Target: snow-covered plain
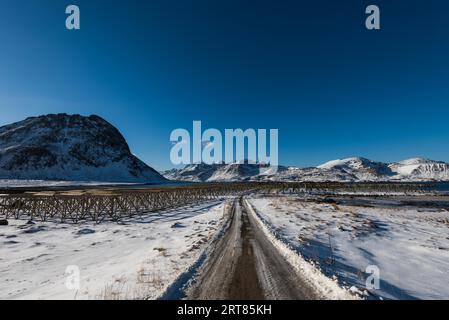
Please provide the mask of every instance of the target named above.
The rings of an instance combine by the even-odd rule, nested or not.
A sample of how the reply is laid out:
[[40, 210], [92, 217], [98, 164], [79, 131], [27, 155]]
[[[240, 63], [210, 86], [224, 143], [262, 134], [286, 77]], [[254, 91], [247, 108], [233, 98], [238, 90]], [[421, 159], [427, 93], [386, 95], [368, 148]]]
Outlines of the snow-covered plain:
[[[141, 218], [133, 218], [121, 223], [107, 222], [99, 224], [88, 223], [76, 224], [63, 224], [50, 222], [30, 224], [22, 220], [10, 220], [10, 226], [0, 226], [0, 299], [155, 299], [162, 295], [169, 285], [185, 272], [198, 260], [205, 248], [212, 240], [222, 226], [224, 219], [225, 200], [218, 200], [199, 205], [145, 215]], [[80, 290], [69, 290], [66, 286], [67, 277], [66, 268], [73, 265], [80, 268]]]
[[[414, 207], [362, 206], [329, 204], [307, 201], [298, 197], [274, 197], [272, 198], [256, 198], [249, 200], [259, 217], [277, 237], [287, 244], [308, 261], [316, 264], [327, 277], [336, 278], [342, 286], [364, 294], [369, 298], [404, 299], [449, 299], [449, 212], [442, 209], [419, 209]], [[371, 274], [366, 272], [366, 268], [371, 265], [378, 266], [380, 273], [380, 288], [366, 290], [366, 279]]]

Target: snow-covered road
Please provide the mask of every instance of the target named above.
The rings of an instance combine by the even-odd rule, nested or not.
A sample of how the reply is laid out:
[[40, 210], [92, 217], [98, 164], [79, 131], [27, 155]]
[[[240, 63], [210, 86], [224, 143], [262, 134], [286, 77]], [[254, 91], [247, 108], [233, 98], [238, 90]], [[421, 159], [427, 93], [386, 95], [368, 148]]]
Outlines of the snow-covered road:
[[188, 299], [235, 299], [239, 300], [282, 299], [306, 300], [327, 299], [354, 299], [355, 297], [345, 290], [341, 288], [333, 281], [327, 278], [304, 260], [287, 258], [275, 242], [266, 231], [248, 202], [242, 198], [234, 203], [231, 214], [232, 220], [224, 235], [217, 244], [214, 251], [199, 270], [195, 281], [188, 291]]

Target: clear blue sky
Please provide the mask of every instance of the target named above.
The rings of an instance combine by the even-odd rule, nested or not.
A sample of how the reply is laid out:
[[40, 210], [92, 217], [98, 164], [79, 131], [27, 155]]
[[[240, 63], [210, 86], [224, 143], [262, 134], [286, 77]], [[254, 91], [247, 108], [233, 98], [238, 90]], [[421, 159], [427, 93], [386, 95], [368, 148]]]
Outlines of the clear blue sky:
[[[279, 163], [303, 166], [316, 165], [331, 159], [358, 155], [382, 161], [392, 161], [419, 156], [449, 161], [449, 1], [335, 0], [256, 0], [157, 0], [106, 0], [0, 0], [0, 126], [31, 116], [59, 112], [101, 115], [120, 129], [135, 154], [157, 169], [169, 168], [170, 133], [175, 127], [191, 128], [193, 120], [201, 120], [204, 126], [223, 130], [227, 128], [279, 128]], [[376, 3], [381, 9], [381, 31], [369, 31], [364, 28], [365, 6]], [[65, 6], [76, 3], [81, 8], [81, 31], [65, 30]]]

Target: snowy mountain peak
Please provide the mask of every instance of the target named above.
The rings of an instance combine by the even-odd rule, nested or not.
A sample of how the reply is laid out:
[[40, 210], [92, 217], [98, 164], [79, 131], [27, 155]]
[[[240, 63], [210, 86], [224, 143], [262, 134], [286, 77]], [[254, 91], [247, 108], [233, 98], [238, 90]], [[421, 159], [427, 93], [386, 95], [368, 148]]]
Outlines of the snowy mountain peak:
[[94, 181], [123, 182], [153, 182], [165, 180], [161, 175], [130, 153], [130, 149], [125, 139], [117, 129], [101, 117], [94, 115], [87, 117], [79, 115], [54, 114], [32, 117], [16, 123], [0, 127], [0, 179], [24, 179]]
[[344, 167], [355, 168], [368, 167], [375, 163], [372, 161], [368, 159], [361, 157], [351, 157], [351, 158], [332, 160], [318, 166], [317, 168], [325, 169], [338, 168], [346, 168]]
[[408, 159], [397, 162], [397, 164], [402, 165], [415, 165], [424, 164], [439, 163], [443, 163], [445, 162], [430, 160], [431, 159], [419, 158], [410, 158], [412, 159]]
[[413, 158], [393, 163], [389, 165], [390, 169], [397, 174], [399, 178], [407, 178], [417, 180], [434, 180], [449, 181], [449, 164], [443, 162], [420, 158]]
[[343, 173], [351, 174], [357, 180], [369, 181], [382, 180], [386, 179], [393, 174], [391, 170], [387, 164], [381, 162], [377, 162], [361, 157], [351, 157], [353, 158], [342, 159], [330, 161], [323, 164], [317, 167], [318, 169], [327, 170], [335, 170], [340, 171]]

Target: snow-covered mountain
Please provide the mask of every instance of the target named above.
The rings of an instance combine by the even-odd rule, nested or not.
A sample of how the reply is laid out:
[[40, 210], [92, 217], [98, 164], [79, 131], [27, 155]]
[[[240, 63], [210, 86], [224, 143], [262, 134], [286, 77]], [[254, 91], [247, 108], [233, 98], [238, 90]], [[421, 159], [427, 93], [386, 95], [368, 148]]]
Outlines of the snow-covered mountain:
[[304, 168], [279, 166], [276, 171], [266, 165], [248, 164], [215, 164], [209, 165], [205, 164], [189, 165], [182, 169], [174, 169], [164, 172], [165, 177], [173, 180], [203, 182], [208, 181], [240, 181], [244, 180], [257, 181], [338, 181], [346, 182], [369, 181], [449, 181], [449, 164], [431, 160], [416, 158], [390, 164], [386, 163], [373, 161], [362, 157], [351, 158], [335, 160], [327, 162], [317, 167]]
[[0, 127], [0, 179], [29, 179], [52, 180], [93, 181], [122, 182], [160, 182], [166, 180], [159, 173], [144, 163], [131, 153], [127, 142], [117, 129], [105, 120], [95, 115], [87, 117], [78, 115], [56, 114], [51, 114], [46, 116], [32, 117], [16, 123]]
[[377, 162], [365, 158], [359, 157], [354, 157], [340, 160], [335, 160], [327, 162], [317, 167], [319, 169], [336, 170], [347, 173], [353, 175], [354, 180], [363, 181], [367, 181], [386, 180], [393, 176], [394, 174], [387, 163]]
[[[265, 165], [242, 163], [222, 164], [206, 164], [202, 163], [200, 164], [196, 164], [188, 165], [182, 169], [174, 169], [166, 171], [163, 173], [166, 178], [173, 180], [197, 182], [202, 182], [209, 181], [207, 182], [220, 181], [234, 181], [257, 180], [263, 177], [269, 176], [272, 168]], [[279, 166], [278, 171], [285, 171], [287, 168]]]
[[396, 175], [397, 178], [403, 178], [411, 180], [428, 180], [449, 181], [449, 164], [444, 162], [431, 160], [420, 158], [413, 158], [410, 159], [390, 164], [389, 167]]

